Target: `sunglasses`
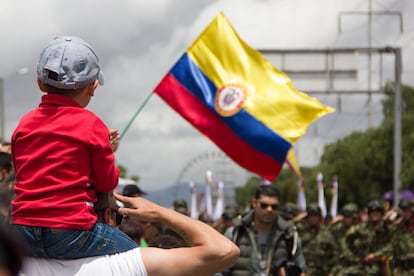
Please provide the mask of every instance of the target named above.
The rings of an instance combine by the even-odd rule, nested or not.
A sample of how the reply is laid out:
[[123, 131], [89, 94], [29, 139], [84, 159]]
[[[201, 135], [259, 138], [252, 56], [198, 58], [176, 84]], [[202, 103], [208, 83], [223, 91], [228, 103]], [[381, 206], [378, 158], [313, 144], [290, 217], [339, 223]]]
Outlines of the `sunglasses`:
[[278, 204], [269, 204], [261, 202], [259, 204], [260, 208], [265, 209], [266, 209], [270, 206], [272, 209], [273, 210], [277, 210], [279, 206]]

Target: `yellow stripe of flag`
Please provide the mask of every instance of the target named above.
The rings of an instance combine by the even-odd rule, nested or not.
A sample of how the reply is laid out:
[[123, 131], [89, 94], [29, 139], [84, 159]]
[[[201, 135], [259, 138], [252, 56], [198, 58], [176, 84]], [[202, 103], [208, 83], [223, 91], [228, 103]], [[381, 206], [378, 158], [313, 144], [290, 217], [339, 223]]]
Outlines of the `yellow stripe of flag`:
[[258, 52], [247, 45], [238, 35], [221, 12], [216, 18], [187, 50], [188, 54], [195, 63], [215, 85], [218, 89], [224, 85], [235, 83], [242, 84], [247, 90], [248, 95], [243, 107], [247, 112], [288, 141], [292, 143], [304, 135], [309, 124], [313, 121], [327, 113], [333, 112], [332, 108], [323, 105], [316, 99], [296, 90], [291, 81], [285, 74], [277, 69]]

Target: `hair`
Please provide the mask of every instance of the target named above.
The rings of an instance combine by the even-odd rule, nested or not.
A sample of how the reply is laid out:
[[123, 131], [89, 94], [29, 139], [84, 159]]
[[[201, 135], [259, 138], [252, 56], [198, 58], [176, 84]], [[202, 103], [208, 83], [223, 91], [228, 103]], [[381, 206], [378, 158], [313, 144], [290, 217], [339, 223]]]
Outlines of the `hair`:
[[[70, 97], [79, 93], [84, 89], [84, 87], [76, 89], [64, 89], [53, 86], [49, 84], [43, 83], [47, 93], [50, 94], [56, 94]], [[53, 80], [58, 81], [58, 74], [55, 72], [48, 70], [48, 78], [52, 79]], [[86, 84], [85, 88], [87, 86]]]
[[149, 241], [148, 246], [153, 247], [155, 247], [167, 249], [183, 247], [187, 247], [190, 245], [185, 241], [186, 240], [170, 228], [166, 228], [163, 233], [159, 234]]
[[11, 171], [12, 169], [12, 167], [11, 154], [6, 152], [0, 152], [0, 169], [6, 169], [7, 171]]
[[139, 196], [140, 196], [147, 194], [141, 190], [137, 185], [133, 184], [129, 184], [125, 186], [122, 191], [122, 195], [125, 196], [129, 197], [133, 197], [138, 195]]
[[13, 234], [7, 226], [3, 224], [4, 225], [0, 225], [0, 268], [10, 273], [10, 275], [19, 275], [20, 270], [22, 266], [22, 261], [23, 257], [26, 252], [26, 248], [24, 244], [22, 244], [18, 238]]
[[279, 199], [280, 197], [280, 193], [278, 189], [272, 185], [259, 185], [259, 186], [256, 191], [255, 195], [255, 199], [258, 199], [263, 195], [271, 197], [275, 197]]
[[139, 221], [136, 217], [126, 217], [128, 218], [123, 220], [119, 227], [119, 230], [123, 232], [127, 235], [133, 240], [137, 242], [140, 240], [144, 233], [144, 229]]

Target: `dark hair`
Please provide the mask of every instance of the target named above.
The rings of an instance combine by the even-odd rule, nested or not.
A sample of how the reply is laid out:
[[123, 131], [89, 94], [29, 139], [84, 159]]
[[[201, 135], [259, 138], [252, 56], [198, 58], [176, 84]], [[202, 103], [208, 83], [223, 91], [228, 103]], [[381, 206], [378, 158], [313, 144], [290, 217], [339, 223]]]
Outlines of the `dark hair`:
[[[46, 89], [46, 92], [50, 94], [69, 95], [69, 96], [77, 93], [81, 91], [84, 87], [77, 89], [63, 89], [44, 83], [43, 84]], [[49, 78], [53, 80], [58, 81], [58, 74], [55, 72], [48, 70], [48, 78]]]
[[143, 235], [144, 234], [144, 230], [141, 223], [140, 223], [136, 217], [132, 218], [133, 217], [127, 217], [127, 219], [123, 220], [119, 227], [119, 230], [123, 232], [135, 241], [139, 241]]
[[261, 197], [263, 195], [271, 197], [275, 197], [279, 199], [280, 197], [280, 193], [278, 189], [272, 185], [260, 185], [257, 189], [255, 194], [255, 198], [257, 199]]
[[140, 189], [137, 185], [133, 184], [129, 184], [125, 186], [122, 191], [122, 195], [125, 196], [129, 197], [133, 197], [137, 195], [142, 196], [142, 195], [146, 195], [146, 193]]
[[22, 259], [25, 252], [24, 249], [23, 244], [21, 244], [17, 238], [10, 230], [8, 226], [4, 224], [0, 224], [0, 268], [4, 269], [10, 273], [10, 275], [19, 275], [22, 265]]
[[6, 152], [0, 152], [0, 169], [6, 169], [7, 171], [11, 171], [12, 169], [12, 167], [11, 154]]

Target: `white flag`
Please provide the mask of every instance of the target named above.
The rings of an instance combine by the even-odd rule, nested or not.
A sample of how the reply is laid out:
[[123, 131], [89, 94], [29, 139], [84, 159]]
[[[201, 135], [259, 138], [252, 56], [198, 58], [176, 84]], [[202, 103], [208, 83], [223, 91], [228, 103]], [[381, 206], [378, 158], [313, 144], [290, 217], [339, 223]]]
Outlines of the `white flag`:
[[332, 191], [332, 197], [330, 209], [330, 213], [333, 220], [337, 215], [337, 210], [338, 192], [338, 181], [337, 176], [334, 176], [332, 182], [331, 193]]
[[221, 217], [224, 211], [224, 191], [223, 189], [224, 185], [223, 181], [219, 181], [218, 183], [217, 190], [217, 198], [215, 206], [215, 208], [213, 216], [213, 221], [215, 221]]
[[206, 170], [206, 178], [205, 195], [205, 201], [206, 213], [211, 219], [212, 215], [212, 188], [211, 188], [213, 181], [212, 173], [209, 169], [207, 172]]
[[197, 206], [197, 197], [196, 192], [195, 185], [193, 181], [190, 181], [190, 185], [189, 183], [190, 188], [191, 204], [191, 209], [190, 216], [195, 219], [199, 218], [198, 217]]
[[301, 178], [299, 178], [297, 183], [298, 187], [298, 191], [297, 206], [300, 211], [306, 211], [306, 200], [304, 186], [304, 180], [301, 176]]
[[323, 176], [321, 172], [320, 171], [317, 175], [318, 194], [318, 204], [321, 209], [322, 218], [326, 218], [327, 212], [326, 203], [324, 195], [323, 178]]

